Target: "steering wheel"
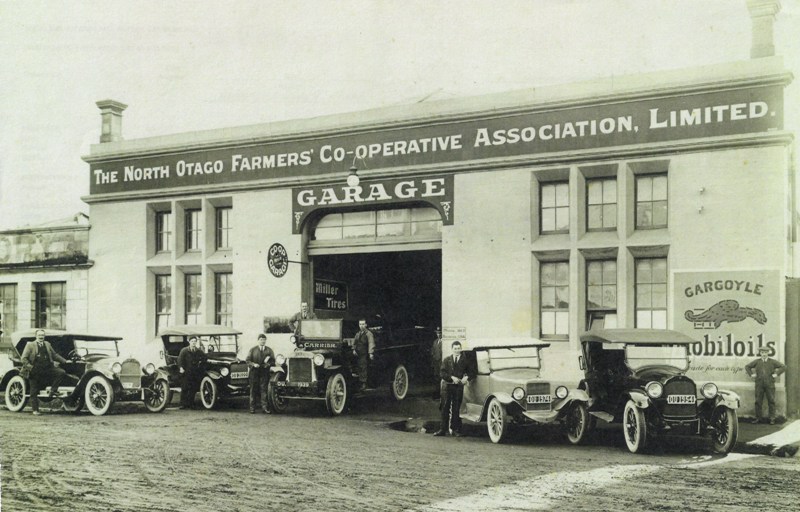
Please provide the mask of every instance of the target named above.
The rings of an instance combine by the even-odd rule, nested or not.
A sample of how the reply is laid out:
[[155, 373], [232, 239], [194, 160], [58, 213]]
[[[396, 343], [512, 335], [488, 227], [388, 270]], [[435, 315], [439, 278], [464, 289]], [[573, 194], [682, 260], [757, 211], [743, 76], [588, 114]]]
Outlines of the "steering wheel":
[[73, 361], [77, 361], [81, 359], [81, 357], [78, 352], [77, 349], [73, 349], [67, 354], [67, 358]]

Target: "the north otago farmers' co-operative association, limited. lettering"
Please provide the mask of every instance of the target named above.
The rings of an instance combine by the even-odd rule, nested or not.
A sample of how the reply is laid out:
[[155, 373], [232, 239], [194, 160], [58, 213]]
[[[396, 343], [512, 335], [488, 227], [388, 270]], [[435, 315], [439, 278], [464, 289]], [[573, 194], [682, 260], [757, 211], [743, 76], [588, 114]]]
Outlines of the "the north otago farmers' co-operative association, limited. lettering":
[[782, 89], [773, 87], [757, 88], [632, 102], [526, 113], [432, 125], [393, 128], [325, 137], [268, 142], [177, 154], [92, 161], [92, 194], [168, 186], [196, 185], [295, 176], [308, 176], [346, 171], [349, 162], [361, 159], [369, 169], [542, 154], [554, 152], [782, 129], [781, 109]]

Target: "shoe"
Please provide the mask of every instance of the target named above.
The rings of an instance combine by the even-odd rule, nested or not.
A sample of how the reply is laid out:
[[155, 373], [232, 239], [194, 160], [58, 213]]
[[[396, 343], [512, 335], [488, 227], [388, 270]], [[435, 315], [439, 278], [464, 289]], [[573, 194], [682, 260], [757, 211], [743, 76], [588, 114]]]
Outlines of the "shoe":
[[32, 415], [36, 416], [41, 415], [41, 414], [37, 409], [36, 411], [32, 411]]
[[263, 410], [264, 414], [272, 414], [272, 411], [268, 409], [265, 409]]
[[442, 436], [446, 436], [446, 431], [442, 430], [437, 430], [433, 435], [438, 437]]

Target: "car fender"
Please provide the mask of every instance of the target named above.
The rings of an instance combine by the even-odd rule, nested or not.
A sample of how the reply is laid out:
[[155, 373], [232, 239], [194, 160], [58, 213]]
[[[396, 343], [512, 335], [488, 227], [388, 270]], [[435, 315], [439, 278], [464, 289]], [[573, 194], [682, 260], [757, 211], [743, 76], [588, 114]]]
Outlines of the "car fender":
[[488, 410], [489, 404], [493, 398], [496, 398], [499, 402], [505, 406], [507, 406], [513, 403], [517, 403], [510, 394], [501, 392], [495, 393], [497, 394], [490, 395], [485, 398], [483, 406], [481, 412], [480, 421], [486, 421]]
[[580, 402], [584, 402], [588, 404], [589, 400], [589, 396], [584, 390], [576, 389], [570, 389], [568, 395], [559, 403], [554, 407], [554, 410], [559, 411], [567, 407], [576, 401]]
[[218, 371], [207, 371], [205, 375], [215, 380], [217, 380], [221, 379], [222, 376], [221, 375]]
[[643, 409], [649, 407], [650, 401], [646, 394], [640, 391], [636, 390], [632, 390], [628, 393], [630, 398], [635, 404], [638, 408]]
[[271, 366], [270, 369], [270, 373], [273, 375], [281, 374], [285, 374], [286, 370], [281, 366]]
[[717, 402], [715, 405], [715, 407], [723, 406], [734, 410], [738, 409], [740, 405], [740, 398], [738, 394], [734, 392], [730, 391], [726, 391], [720, 390], [718, 393]]
[[2, 378], [0, 381], [0, 391], [5, 391], [8, 383], [14, 376], [19, 375], [18, 369], [12, 369], [2, 376]]

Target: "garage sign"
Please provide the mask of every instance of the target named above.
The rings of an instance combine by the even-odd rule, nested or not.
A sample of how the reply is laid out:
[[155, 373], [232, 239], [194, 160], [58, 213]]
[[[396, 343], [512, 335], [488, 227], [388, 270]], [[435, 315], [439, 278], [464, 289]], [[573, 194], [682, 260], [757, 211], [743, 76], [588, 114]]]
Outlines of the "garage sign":
[[314, 310], [345, 311], [348, 309], [348, 294], [347, 283], [320, 279], [315, 279], [314, 284]]
[[268, 267], [273, 276], [277, 278], [283, 277], [286, 273], [288, 269], [288, 255], [284, 246], [279, 243], [275, 243], [269, 248], [268, 255]]

